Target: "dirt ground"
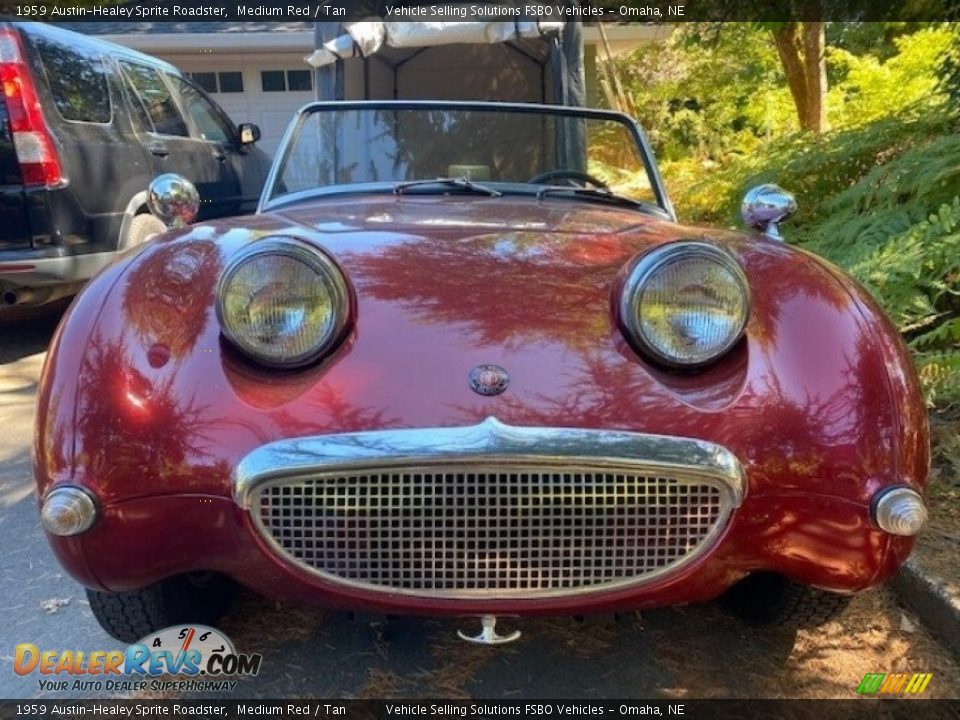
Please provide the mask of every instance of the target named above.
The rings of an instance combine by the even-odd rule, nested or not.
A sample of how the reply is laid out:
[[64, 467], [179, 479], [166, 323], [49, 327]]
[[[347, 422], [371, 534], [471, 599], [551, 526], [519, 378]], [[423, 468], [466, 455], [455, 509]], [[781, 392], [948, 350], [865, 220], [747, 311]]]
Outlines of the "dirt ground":
[[[515, 643], [495, 649], [468, 645], [454, 635], [465, 622], [403, 618], [372, 627], [331, 614], [281, 606], [246, 595], [222, 626], [238, 646], [274, 660], [266, 675], [237, 687], [236, 696], [260, 695], [273, 689], [306, 697], [317, 686], [303, 675], [319, 656], [336, 656], [343, 667], [361, 670], [353, 688], [339, 687], [340, 697], [369, 698], [607, 698], [640, 697], [669, 699], [716, 698], [856, 698], [856, 687], [867, 672], [929, 672], [934, 674], [924, 698], [960, 699], [960, 663], [937, 643], [916, 617], [901, 606], [890, 591], [879, 590], [857, 597], [841, 618], [815, 631], [758, 630], [747, 626], [712, 605], [658, 611], [597, 625], [584, 625], [568, 619], [522, 621], [523, 637]], [[286, 657], [282, 667], [275, 661], [278, 657]]]
[[932, 463], [929, 489], [930, 521], [915, 552], [918, 560], [935, 575], [960, 588], [960, 409], [949, 412], [932, 413], [931, 418], [932, 452]]

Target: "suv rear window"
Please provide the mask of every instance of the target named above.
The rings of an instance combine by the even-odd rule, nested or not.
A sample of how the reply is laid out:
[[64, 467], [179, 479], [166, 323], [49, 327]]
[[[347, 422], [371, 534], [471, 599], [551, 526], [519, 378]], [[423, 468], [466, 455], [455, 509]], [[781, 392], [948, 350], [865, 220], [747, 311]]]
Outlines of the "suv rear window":
[[189, 136], [188, 128], [168, 88], [157, 71], [151, 68], [123, 61], [122, 68], [136, 92], [151, 122], [154, 132], [165, 135], [182, 136]]
[[92, 123], [109, 123], [111, 119], [111, 104], [106, 72], [102, 59], [98, 56], [88, 55], [44, 37], [35, 37], [34, 41], [58, 112], [65, 120]]

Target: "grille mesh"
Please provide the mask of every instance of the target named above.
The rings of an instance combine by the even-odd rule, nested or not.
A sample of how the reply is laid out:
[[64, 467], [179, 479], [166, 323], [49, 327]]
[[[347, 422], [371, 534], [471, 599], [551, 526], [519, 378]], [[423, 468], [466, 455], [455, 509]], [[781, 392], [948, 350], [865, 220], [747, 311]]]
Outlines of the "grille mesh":
[[253, 508], [259, 508], [261, 528], [291, 560], [338, 580], [427, 595], [455, 595], [465, 591], [516, 594], [596, 588], [606, 584], [635, 579], [670, 567], [703, 546], [728, 509], [720, 488], [706, 481], [589, 471], [571, 472], [499, 468], [488, 471], [387, 472], [307, 479], [265, 486]]

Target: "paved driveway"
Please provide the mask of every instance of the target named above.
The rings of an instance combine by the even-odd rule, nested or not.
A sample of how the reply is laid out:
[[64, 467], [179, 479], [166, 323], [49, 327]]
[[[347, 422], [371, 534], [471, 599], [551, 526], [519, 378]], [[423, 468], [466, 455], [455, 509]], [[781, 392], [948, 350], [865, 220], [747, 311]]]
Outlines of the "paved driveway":
[[[607, 624], [583, 626], [566, 619], [531, 621], [519, 625], [525, 635], [516, 644], [497, 649], [468, 646], [454, 636], [457, 628], [477, 630], [468, 622], [403, 619], [375, 625], [315, 609], [282, 606], [244, 593], [220, 625], [241, 652], [261, 652], [264, 658], [260, 676], [240, 683], [234, 694], [243, 697], [344, 697], [541, 698], [850, 697], [865, 672], [934, 672], [927, 696], [960, 698], [960, 670], [956, 661], [924, 630], [919, 619], [902, 610], [891, 593], [882, 589], [857, 598], [842, 619], [817, 632], [754, 631], [710, 606], [652, 612]], [[35, 676], [20, 678], [11, 671], [14, 644], [31, 641], [43, 649], [98, 650], [119, 647], [95, 623], [81, 589], [56, 565], [39, 527], [30, 479], [30, 446], [34, 394], [46, 347], [63, 307], [0, 318], [0, 619], [0, 697], [23, 698], [41, 695]]]

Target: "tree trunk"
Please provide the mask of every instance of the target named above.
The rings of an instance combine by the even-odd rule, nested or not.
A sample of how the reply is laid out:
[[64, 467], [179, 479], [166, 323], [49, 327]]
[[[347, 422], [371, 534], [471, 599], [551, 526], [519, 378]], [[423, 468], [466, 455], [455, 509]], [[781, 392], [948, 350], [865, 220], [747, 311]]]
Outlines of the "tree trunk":
[[807, 129], [820, 133], [828, 129], [826, 110], [826, 99], [827, 83], [825, 53], [825, 22], [809, 22], [803, 23], [804, 55], [807, 69], [806, 78], [808, 85], [808, 104], [807, 108], [808, 114]]
[[773, 32], [774, 40], [795, 106], [800, 124], [803, 129], [807, 113], [807, 95], [808, 89], [804, 76], [802, 54], [799, 43], [797, 29], [797, 23], [789, 22], [783, 24]]
[[787, 22], [773, 31], [774, 40], [795, 105], [800, 126], [802, 130], [820, 133], [827, 129], [826, 104], [827, 81], [825, 59], [825, 24], [821, 22]]

